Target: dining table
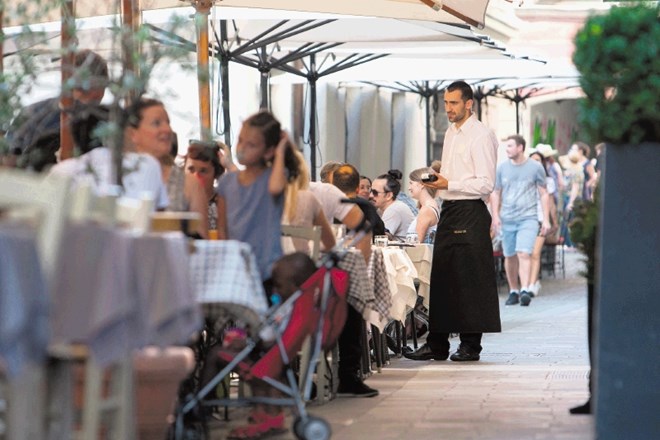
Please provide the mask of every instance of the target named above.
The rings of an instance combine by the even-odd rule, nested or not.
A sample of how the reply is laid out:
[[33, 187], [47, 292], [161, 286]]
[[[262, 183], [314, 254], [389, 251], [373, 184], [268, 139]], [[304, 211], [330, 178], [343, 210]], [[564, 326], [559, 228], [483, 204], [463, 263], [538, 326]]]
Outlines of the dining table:
[[269, 308], [268, 302], [254, 254], [249, 244], [234, 240], [195, 240], [189, 260], [191, 287], [206, 319], [212, 321], [216, 330], [223, 328], [226, 323], [232, 321], [246, 324], [255, 329], [259, 328]]
[[417, 245], [404, 247], [405, 250], [417, 271], [418, 290], [418, 294], [423, 300], [423, 304], [427, 309], [429, 308], [430, 288], [430, 281], [433, 257], [433, 244], [415, 244]]

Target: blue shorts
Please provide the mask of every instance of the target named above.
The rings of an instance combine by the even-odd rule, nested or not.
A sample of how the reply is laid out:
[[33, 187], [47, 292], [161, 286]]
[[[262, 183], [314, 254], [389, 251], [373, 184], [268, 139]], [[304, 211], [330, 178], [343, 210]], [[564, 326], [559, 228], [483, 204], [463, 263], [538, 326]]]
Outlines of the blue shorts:
[[502, 222], [502, 240], [503, 256], [510, 257], [519, 252], [526, 253], [531, 255], [539, 230], [539, 223], [536, 218], [506, 222]]

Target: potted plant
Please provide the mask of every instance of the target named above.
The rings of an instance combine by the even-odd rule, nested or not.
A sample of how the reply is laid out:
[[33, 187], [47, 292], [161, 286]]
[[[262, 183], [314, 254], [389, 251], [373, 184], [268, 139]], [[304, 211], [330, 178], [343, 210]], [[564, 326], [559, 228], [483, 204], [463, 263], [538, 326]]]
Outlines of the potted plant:
[[581, 103], [581, 128], [594, 141], [607, 143], [601, 184], [600, 211], [595, 254], [596, 304], [595, 328], [596, 338], [594, 376], [596, 383], [595, 391], [596, 437], [600, 439], [630, 438], [655, 438], [658, 434], [656, 411], [660, 403], [660, 390], [649, 385], [660, 380], [657, 364], [657, 350], [660, 325], [656, 312], [660, 307], [660, 234], [657, 230], [660, 203], [657, 192], [660, 187], [660, 25], [658, 6], [640, 3], [631, 6], [612, 7], [607, 14], [590, 17], [576, 36], [573, 60], [582, 76], [580, 82], [586, 97]]

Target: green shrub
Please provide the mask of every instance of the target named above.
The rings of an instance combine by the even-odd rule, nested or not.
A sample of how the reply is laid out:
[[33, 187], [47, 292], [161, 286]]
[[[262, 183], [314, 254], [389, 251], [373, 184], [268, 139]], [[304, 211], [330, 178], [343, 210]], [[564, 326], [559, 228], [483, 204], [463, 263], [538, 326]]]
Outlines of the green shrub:
[[576, 49], [572, 59], [581, 74], [580, 84], [587, 97], [581, 101], [581, 124], [591, 139], [617, 144], [635, 144], [647, 141], [660, 141], [660, 23], [658, 6], [650, 6], [641, 3], [633, 6], [613, 7], [607, 14], [590, 17], [575, 38]]

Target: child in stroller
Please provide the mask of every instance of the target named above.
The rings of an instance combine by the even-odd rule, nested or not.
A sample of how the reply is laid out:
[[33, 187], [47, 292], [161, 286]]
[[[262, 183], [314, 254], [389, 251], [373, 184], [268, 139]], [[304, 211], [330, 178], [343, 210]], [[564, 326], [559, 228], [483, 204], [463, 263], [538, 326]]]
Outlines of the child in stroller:
[[[280, 333], [286, 328], [293, 308], [293, 302], [286, 302], [316, 270], [316, 266], [312, 259], [304, 253], [297, 252], [285, 256], [276, 261], [272, 269], [273, 296], [278, 298], [273, 301], [274, 305], [282, 304], [277, 311], [276, 324]], [[253, 439], [268, 435], [286, 431], [284, 423], [284, 412], [281, 406], [262, 403], [257, 403], [253, 408], [248, 418], [248, 424], [234, 428], [229, 434], [228, 439]], [[242, 329], [227, 329], [224, 334], [222, 345], [218, 345], [209, 351], [208, 359], [202, 372], [201, 385], [207, 384], [226, 364], [224, 360], [228, 353], [239, 354], [247, 345], [247, 333]], [[251, 388], [253, 395], [274, 398], [282, 397], [282, 392], [260, 381], [251, 381]], [[262, 329], [259, 334], [259, 342], [255, 352], [267, 351], [275, 342], [275, 329], [267, 327]], [[282, 380], [281, 375], [273, 379]]]

